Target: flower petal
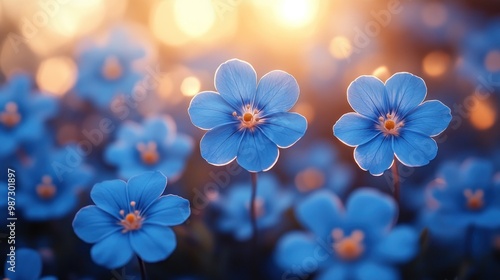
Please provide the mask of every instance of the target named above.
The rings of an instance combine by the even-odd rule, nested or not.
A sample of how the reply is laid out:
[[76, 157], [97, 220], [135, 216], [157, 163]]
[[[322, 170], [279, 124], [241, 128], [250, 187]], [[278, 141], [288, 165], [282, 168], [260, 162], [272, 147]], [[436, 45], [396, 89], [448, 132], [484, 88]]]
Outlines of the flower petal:
[[224, 100], [220, 94], [213, 92], [206, 91], [198, 94], [191, 100], [188, 111], [192, 123], [201, 129], [211, 129], [220, 125], [235, 122], [238, 120], [231, 114], [236, 110]]
[[500, 228], [500, 219], [497, 217], [500, 217], [500, 210], [499, 205], [492, 205], [487, 209], [482, 212], [483, 213], [478, 214], [476, 218], [475, 219], [475, 223], [479, 226], [477, 227], [488, 229], [496, 229]]
[[159, 142], [162, 141], [166, 141], [167, 138], [174, 139], [176, 132], [176, 126], [174, 120], [169, 116], [164, 116], [162, 117], [153, 117], [149, 118], [144, 121], [143, 130], [143, 134], [153, 138], [154, 139]]
[[120, 232], [117, 232], [103, 239], [94, 245], [91, 249], [91, 256], [93, 261], [99, 265], [103, 266], [109, 269], [113, 269], [124, 266], [126, 264], [130, 261], [134, 254], [134, 253], [130, 244], [129, 234], [125, 234]]
[[[297, 231], [295, 231], [287, 234], [282, 238], [279, 241], [276, 248], [275, 257], [275, 262], [284, 270], [295, 270], [299, 268], [301, 272], [308, 274], [313, 273], [318, 267], [320, 262], [323, 262], [330, 258], [329, 252], [325, 251], [325, 249], [321, 247], [314, 241], [314, 237]], [[309, 260], [311, 259], [316, 262], [316, 269], [311, 269]]]
[[381, 132], [376, 129], [376, 124], [373, 120], [363, 116], [357, 113], [347, 113], [342, 116], [335, 124], [333, 128], [333, 132], [336, 137], [345, 144], [349, 146], [356, 146], [364, 144], [371, 140]]
[[317, 278], [314, 279], [319, 280], [346, 280], [351, 279], [350, 276], [349, 270], [347, 267], [340, 264], [335, 264], [319, 274]]
[[295, 215], [301, 224], [315, 234], [320, 240], [328, 240], [331, 234], [332, 229], [339, 225], [342, 213], [342, 205], [338, 197], [327, 191], [321, 190], [310, 195], [296, 207]]
[[255, 71], [251, 65], [244, 61], [236, 59], [232, 59], [220, 65], [215, 74], [215, 85], [217, 90], [220, 94], [234, 109], [238, 110], [244, 106], [252, 103], [255, 96], [257, 85], [257, 79]]
[[376, 120], [381, 116], [385, 116], [388, 111], [388, 100], [384, 84], [377, 78], [373, 76], [360, 76], [350, 84], [347, 90], [347, 94], [348, 102], [355, 111], [362, 115]]
[[407, 166], [412, 167], [422, 166], [428, 164], [430, 160], [434, 159], [437, 154], [437, 150], [438, 150], [436, 142], [428, 136], [418, 133], [411, 131], [403, 130], [399, 137], [393, 137], [393, 146], [394, 152], [398, 160], [402, 163]]
[[475, 188], [482, 189], [489, 188], [492, 183], [492, 179], [494, 175], [494, 169], [493, 165], [490, 161], [486, 160], [478, 159], [469, 159], [464, 162], [461, 168], [462, 168], [463, 180], [462, 184], [471, 188]]
[[304, 134], [307, 128], [307, 122], [305, 118], [299, 114], [295, 113], [284, 112], [271, 115], [266, 118], [265, 123], [260, 126], [259, 127], [264, 134], [272, 141], [277, 145], [282, 148], [286, 148], [291, 146], [299, 140]]
[[258, 85], [255, 99], [255, 103], [258, 109], [262, 111], [265, 116], [275, 113], [282, 112], [286, 112], [294, 106], [298, 99], [300, 90], [297, 82], [293, 76], [283, 71], [276, 70], [268, 73], [261, 78]]
[[379, 233], [387, 229], [391, 226], [397, 215], [396, 205], [393, 199], [386, 195], [374, 190], [366, 188], [356, 190], [349, 198], [346, 203], [346, 220], [347, 220], [357, 225], [363, 225], [369, 229]]
[[393, 280], [400, 280], [399, 276], [396, 270], [389, 266], [372, 262], [364, 262], [356, 267], [353, 271], [355, 275], [355, 279], [360, 280], [373, 280], [376, 274], [376, 279]]
[[120, 220], [121, 218], [119, 214], [119, 210], [123, 210], [127, 211], [129, 208], [129, 202], [127, 198], [127, 185], [124, 181], [120, 180], [110, 180], [108, 181], [104, 181], [100, 183], [95, 184], [90, 193], [91, 198], [96, 205], [96, 206], [110, 214]]
[[88, 243], [96, 243], [110, 234], [120, 230], [121, 228], [118, 224], [118, 220], [112, 216], [95, 206], [91, 205], [83, 208], [79, 210], [76, 214], [72, 224], [74, 229], [75, 233], [79, 238]]
[[242, 139], [238, 152], [237, 159], [238, 164], [245, 169], [251, 172], [260, 172], [269, 170], [278, 161], [279, 153], [277, 145], [267, 138], [260, 130], [257, 129], [252, 132], [248, 130]]
[[154, 201], [158, 199], [165, 189], [167, 184], [167, 179], [161, 172], [157, 171], [149, 171], [133, 177], [128, 181], [127, 185], [128, 197], [131, 202], [133, 201], [136, 202], [135, 210], [145, 211]]
[[445, 105], [439, 101], [435, 100], [431, 100], [423, 103], [408, 114], [404, 120], [405, 129], [410, 130], [421, 133], [425, 135], [431, 136], [435, 136], [439, 134], [445, 130], [448, 126], [452, 118], [451, 114], [451, 110]]
[[201, 140], [200, 145], [201, 155], [208, 163], [219, 166], [227, 164], [236, 158], [237, 153], [244, 134], [244, 130], [239, 130], [238, 126], [234, 124], [229, 124], [216, 127], [205, 134]]
[[400, 263], [407, 262], [417, 254], [418, 250], [418, 240], [419, 236], [413, 228], [406, 226], [398, 226], [391, 231], [384, 239], [377, 244], [375, 249], [376, 259], [384, 262], [395, 263]]
[[409, 73], [402, 72], [395, 74], [386, 81], [386, 88], [391, 108], [398, 115], [402, 117], [415, 108], [424, 100], [427, 92], [427, 89], [424, 81], [419, 77]]
[[184, 222], [188, 218], [190, 214], [189, 201], [185, 199], [175, 195], [167, 195], [162, 197], [156, 201], [147, 209], [145, 223], [158, 225], [163, 226], [172, 226], [180, 224]]
[[130, 240], [134, 251], [146, 262], [157, 262], [165, 259], [173, 252], [176, 247], [177, 242], [173, 230], [168, 227], [161, 226], [150, 224], [143, 224], [142, 229], [130, 232]]
[[38, 280], [42, 272], [42, 260], [38, 252], [34, 250], [26, 248], [21, 248], [16, 251], [15, 273], [9, 270], [11, 266], [7, 261], [5, 264], [5, 277], [7, 277], [2, 279], [19, 280]]
[[388, 169], [391, 165], [393, 161], [394, 155], [391, 142], [391, 137], [386, 137], [382, 134], [378, 134], [377, 136], [368, 142], [359, 146], [355, 149], [354, 154], [355, 160], [361, 169], [369, 171], [372, 175], [377, 176], [382, 175], [384, 171]]

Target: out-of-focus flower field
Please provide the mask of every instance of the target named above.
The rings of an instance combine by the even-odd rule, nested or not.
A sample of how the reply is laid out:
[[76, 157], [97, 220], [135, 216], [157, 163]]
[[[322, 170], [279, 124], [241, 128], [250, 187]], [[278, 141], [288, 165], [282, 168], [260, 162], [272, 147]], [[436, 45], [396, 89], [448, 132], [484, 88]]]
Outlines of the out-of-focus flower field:
[[0, 258], [6, 265], [0, 276], [10, 280], [53, 279], [250, 279], [389, 280], [500, 279], [500, 0], [353, 0], [349, 1], [331, 0], [0, 0]]

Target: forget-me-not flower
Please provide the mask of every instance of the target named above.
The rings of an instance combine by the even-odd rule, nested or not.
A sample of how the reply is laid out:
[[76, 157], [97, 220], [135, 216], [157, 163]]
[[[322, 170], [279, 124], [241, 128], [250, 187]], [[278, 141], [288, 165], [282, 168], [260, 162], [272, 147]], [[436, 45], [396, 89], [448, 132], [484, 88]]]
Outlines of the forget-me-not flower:
[[304, 117], [296, 113], [288, 112], [295, 104], [299, 96], [299, 87], [294, 77], [284, 71], [272, 71], [262, 77], [258, 83], [256, 73], [251, 65], [241, 60], [233, 59], [221, 64], [215, 73], [215, 86], [218, 92], [206, 91], [197, 94], [192, 100], [188, 110], [192, 122], [195, 126], [208, 131], [201, 140], [200, 147], [202, 157], [212, 165], [224, 165], [236, 159], [243, 168], [251, 172], [268, 171], [276, 162], [279, 155], [278, 147], [283, 148], [289, 147], [299, 140], [305, 133], [308, 124]]
[[13, 280], [56, 280], [57, 278], [52, 276], [48, 276], [40, 278], [42, 271], [42, 260], [38, 252], [34, 250], [26, 248], [20, 248], [15, 251], [14, 268], [10, 268], [13, 266], [9, 262], [10, 258], [8, 255], [5, 265], [4, 273], [6, 274], [4, 279]]
[[131, 178], [126, 182], [119, 180], [104, 181], [95, 185], [91, 192], [91, 197], [95, 205], [88, 206], [81, 209], [76, 215], [73, 222], [73, 229], [79, 238], [88, 243], [95, 243], [91, 250], [91, 256], [94, 262], [110, 269], [125, 266], [136, 253], [143, 260], [147, 262], [158, 262], [168, 257], [174, 250], [176, 246], [176, 238], [174, 232], [170, 227], [183, 223], [190, 216], [189, 200], [173, 195], [163, 195], [168, 179], [161, 173], [157, 172], [147, 172]]
[[406, 226], [391, 227], [397, 215], [396, 205], [392, 198], [371, 189], [359, 189], [350, 195], [344, 210], [338, 197], [326, 191], [319, 191], [314, 193], [301, 203], [296, 209], [296, 216], [300, 222], [310, 233], [296, 231], [286, 234], [278, 243], [275, 256], [277, 262], [285, 271], [286, 277], [291, 277], [318, 272], [317, 280], [328, 280], [332, 279], [341, 280], [370, 280], [375, 279], [394, 280], [399, 278], [395, 264], [407, 262], [415, 256], [418, 250], [418, 235], [414, 229]]
[[427, 91], [425, 83], [422, 79], [409, 73], [396, 73], [384, 83], [374, 76], [362, 76], [353, 81], [348, 88], [347, 93], [348, 102], [356, 112], [344, 114], [336, 123], [333, 128], [334, 135], [346, 145], [355, 146], [354, 157], [361, 169], [367, 170], [373, 175], [380, 175], [392, 165], [395, 157], [406, 166], [415, 167], [425, 165], [436, 156], [438, 148], [436, 142], [431, 138], [438, 135], [446, 129], [452, 118], [450, 109], [438, 100], [424, 101]]
[[191, 153], [193, 148], [193, 141], [188, 135], [182, 134], [177, 132], [176, 125], [172, 118], [168, 117], [155, 117], [147, 119], [140, 125], [133, 123], [126, 123], [121, 126], [117, 135], [117, 140], [106, 149], [105, 157], [107, 162], [117, 166], [120, 177], [127, 179], [146, 171], [151, 170], [156, 170], [160, 171], [172, 181], [181, 174], [185, 166], [187, 159]]

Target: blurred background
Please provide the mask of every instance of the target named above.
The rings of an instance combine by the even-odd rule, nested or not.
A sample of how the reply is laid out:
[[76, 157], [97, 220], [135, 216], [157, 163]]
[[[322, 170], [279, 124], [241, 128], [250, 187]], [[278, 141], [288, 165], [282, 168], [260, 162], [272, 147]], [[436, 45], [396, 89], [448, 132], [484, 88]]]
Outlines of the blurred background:
[[[438, 157], [423, 168], [400, 167], [403, 187], [402, 222], [418, 224], [420, 213], [427, 205], [425, 194], [429, 183], [435, 179], [437, 169], [445, 161], [461, 161], [470, 157], [486, 158], [494, 164], [497, 171], [500, 166], [500, 138], [498, 120], [500, 84], [500, 0], [455, 0], [445, 1], [391, 0], [154, 0], [134, 1], [112, 0], [0, 0], [0, 84], [5, 85], [20, 72], [32, 78], [32, 89], [57, 100], [58, 111], [44, 123], [44, 130], [35, 141], [26, 140], [2, 156], [2, 168], [8, 166], [17, 168], [19, 191], [27, 181], [29, 161], [48, 158], [52, 149], [65, 149], [70, 145], [91, 144], [74, 168], [86, 171], [87, 178], [76, 194], [78, 203], [63, 216], [40, 219], [23, 218], [24, 206], [20, 205], [17, 238], [19, 245], [36, 249], [44, 261], [43, 275], [55, 275], [62, 279], [138, 279], [138, 268], [134, 260], [123, 270], [110, 271], [96, 265], [90, 259], [90, 246], [77, 238], [72, 231], [71, 222], [77, 210], [91, 203], [88, 192], [95, 182], [122, 177], [118, 167], [105, 159], [106, 147], [117, 140], [116, 130], [89, 137], [88, 131], [95, 131], [104, 117], [116, 128], [131, 122], [140, 123], [149, 117], [169, 115], [175, 123], [178, 133], [191, 136], [193, 146], [184, 168], [169, 181], [167, 192], [178, 194], [191, 200], [193, 212], [189, 222], [176, 228], [178, 247], [168, 260], [147, 266], [152, 279], [246, 279], [250, 244], [219, 228], [231, 185], [248, 182], [251, 176], [243, 171], [228, 173], [226, 167], [212, 167], [201, 158], [198, 144], [204, 132], [191, 125], [187, 111], [191, 98], [200, 91], [214, 90], [214, 72], [220, 64], [231, 58], [239, 58], [252, 64], [259, 78], [271, 70], [283, 70], [296, 77], [302, 92], [293, 110], [307, 117], [309, 126], [306, 136], [291, 148], [283, 150], [276, 166], [270, 172], [282, 191], [290, 193], [294, 198], [279, 221], [262, 233], [259, 266], [264, 279], [282, 279], [282, 272], [273, 261], [274, 246], [283, 233], [300, 227], [294, 218], [293, 207], [303, 194], [321, 187], [329, 188], [344, 199], [356, 187], [369, 186], [391, 193], [391, 174], [375, 177], [359, 169], [352, 157], [353, 149], [345, 146], [332, 135], [332, 126], [342, 114], [352, 111], [346, 100], [346, 88], [359, 75], [374, 75], [384, 81], [397, 72], [410, 72], [425, 79], [428, 90], [427, 99], [439, 99], [452, 109], [453, 119], [448, 129], [436, 139], [439, 147]], [[119, 53], [138, 77], [129, 88], [116, 90], [108, 100], [99, 100], [99, 91], [114, 91], [105, 85], [100, 85], [88, 74], [92, 65], [106, 51]], [[411, 266], [400, 268], [404, 279], [454, 279], [462, 262], [450, 260], [440, 265], [420, 264], [424, 272], [417, 276]], [[480, 279], [496, 279], [494, 275], [479, 271], [474, 275]], [[490, 268], [498, 273], [498, 252]], [[97, 143], [92, 142], [93, 137], [103, 138]]]

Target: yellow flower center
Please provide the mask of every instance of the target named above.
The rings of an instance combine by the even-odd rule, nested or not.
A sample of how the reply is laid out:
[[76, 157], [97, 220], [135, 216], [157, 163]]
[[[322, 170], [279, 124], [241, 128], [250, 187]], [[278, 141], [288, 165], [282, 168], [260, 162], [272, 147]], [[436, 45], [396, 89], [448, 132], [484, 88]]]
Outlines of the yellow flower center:
[[297, 187], [298, 190], [302, 192], [306, 192], [314, 190], [319, 188], [324, 185], [325, 179], [324, 173], [314, 168], [308, 168], [298, 173], [295, 178], [295, 183]]
[[467, 190], [464, 190], [464, 195], [466, 199], [466, 206], [471, 210], [480, 210], [484, 205], [484, 194], [483, 190], [479, 190], [473, 191], [469, 189], [465, 189]]
[[117, 58], [113, 56], [112, 56], [105, 59], [102, 69], [102, 74], [106, 79], [111, 81], [119, 78], [122, 76], [123, 72], [122, 66]]
[[384, 116], [380, 116], [378, 120], [379, 120], [379, 124], [377, 124], [377, 128], [384, 134], [384, 136], [392, 135], [397, 136], [399, 135], [399, 131], [404, 125], [404, 121], [398, 119], [398, 117], [393, 113], [389, 113]]
[[7, 102], [9, 103], [6, 103], [4, 111], [0, 113], [0, 122], [5, 126], [9, 127], [13, 127], [17, 125], [21, 120], [21, 116], [18, 112], [18, 107], [16, 103], [12, 102]]
[[253, 130], [258, 124], [262, 122], [262, 120], [259, 116], [260, 112], [256, 109], [253, 109], [251, 105], [247, 105], [243, 108], [243, 112], [241, 116], [239, 116], [237, 112], [233, 112], [232, 115], [239, 120], [240, 120], [240, 128], [247, 128]]
[[118, 223], [123, 226], [122, 234], [130, 231], [137, 230], [141, 228], [144, 220], [144, 217], [141, 216], [139, 211], [135, 209], [136, 202], [131, 200], [130, 204], [132, 207], [132, 212], [131, 212], [126, 215], [124, 210], [120, 210], [120, 215], [124, 218]]
[[136, 147], [140, 154], [141, 158], [141, 159], [145, 164], [150, 165], [156, 164], [159, 160], [160, 156], [157, 150], [157, 145], [155, 142], [151, 141], [152, 142], [144, 143], [138, 143]]
[[337, 255], [342, 259], [347, 261], [351, 261], [356, 259], [360, 257], [364, 251], [364, 247], [362, 243], [364, 237], [364, 233], [359, 230], [354, 230], [350, 236], [345, 236], [342, 229], [336, 228], [331, 233], [334, 241], [333, 248]]
[[57, 190], [52, 181], [52, 177], [47, 175], [46, 175], [42, 177], [41, 183], [37, 185], [36, 190], [38, 196], [43, 199], [49, 199], [55, 196]]

